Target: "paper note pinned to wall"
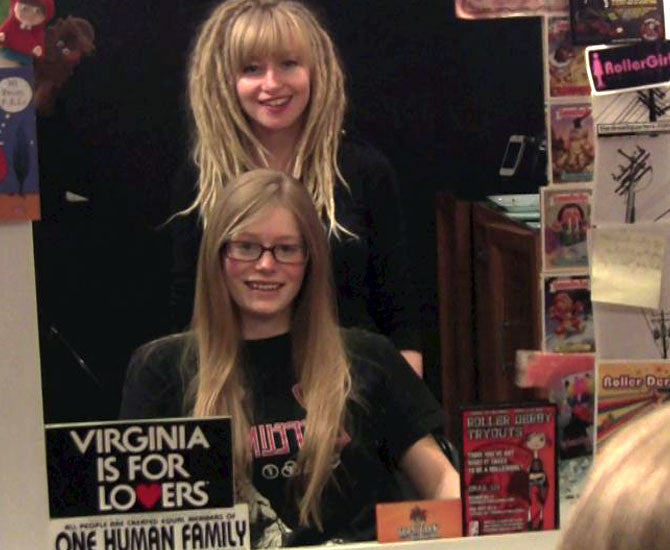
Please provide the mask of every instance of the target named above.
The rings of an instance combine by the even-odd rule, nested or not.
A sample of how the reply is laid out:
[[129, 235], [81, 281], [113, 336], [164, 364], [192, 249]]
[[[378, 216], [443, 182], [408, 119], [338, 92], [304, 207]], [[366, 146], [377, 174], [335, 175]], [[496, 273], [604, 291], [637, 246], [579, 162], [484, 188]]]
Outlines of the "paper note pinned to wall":
[[591, 295], [592, 301], [602, 302], [656, 309], [660, 307], [661, 285], [665, 251], [665, 236], [635, 231], [629, 225], [625, 227], [600, 227], [594, 230], [591, 282]]

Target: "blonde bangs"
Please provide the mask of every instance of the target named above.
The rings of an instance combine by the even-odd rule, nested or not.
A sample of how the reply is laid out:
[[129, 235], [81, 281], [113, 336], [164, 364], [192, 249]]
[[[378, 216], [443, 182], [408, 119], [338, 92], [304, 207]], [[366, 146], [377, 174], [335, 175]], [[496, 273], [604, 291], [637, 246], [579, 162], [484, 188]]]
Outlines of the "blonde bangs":
[[266, 10], [251, 10], [241, 15], [236, 21], [231, 30], [231, 64], [233, 71], [237, 74], [241, 73], [244, 67], [253, 62], [269, 58], [276, 59], [298, 56], [301, 61], [311, 67], [312, 61], [310, 55], [310, 38], [302, 22], [289, 12], [277, 9], [272, 11]]

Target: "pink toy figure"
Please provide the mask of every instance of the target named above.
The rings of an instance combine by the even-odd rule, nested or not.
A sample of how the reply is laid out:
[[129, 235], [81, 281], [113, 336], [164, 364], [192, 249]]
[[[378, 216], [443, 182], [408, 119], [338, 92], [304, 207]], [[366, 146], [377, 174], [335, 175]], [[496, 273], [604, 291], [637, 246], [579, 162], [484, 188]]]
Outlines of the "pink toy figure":
[[46, 23], [54, 16], [54, 0], [11, 0], [9, 17], [5, 21], [0, 28], [0, 47], [25, 56], [41, 57], [44, 52], [45, 30]]
[[528, 434], [526, 441], [526, 447], [533, 453], [533, 457], [528, 476], [528, 493], [530, 505], [528, 513], [528, 526], [529, 530], [542, 530], [544, 521], [544, 503], [545, 505], [548, 489], [547, 476], [542, 461], [539, 457], [539, 451], [546, 446], [546, 437], [544, 433], [538, 432]]

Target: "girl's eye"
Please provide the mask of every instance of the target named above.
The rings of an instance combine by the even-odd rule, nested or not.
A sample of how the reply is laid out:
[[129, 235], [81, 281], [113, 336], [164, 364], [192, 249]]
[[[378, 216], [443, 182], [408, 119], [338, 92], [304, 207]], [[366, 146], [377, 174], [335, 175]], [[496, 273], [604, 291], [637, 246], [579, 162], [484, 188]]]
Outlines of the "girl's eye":
[[260, 70], [260, 65], [258, 64], [249, 64], [245, 66], [244, 66], [242, 70], [242, 74], [248, 75], [257, 74]]
[[285, 68], [291, 68], [299, 65], [298, 61], [294, 59], [287, 59], [283, 61], [282, 62], [282, 66]]

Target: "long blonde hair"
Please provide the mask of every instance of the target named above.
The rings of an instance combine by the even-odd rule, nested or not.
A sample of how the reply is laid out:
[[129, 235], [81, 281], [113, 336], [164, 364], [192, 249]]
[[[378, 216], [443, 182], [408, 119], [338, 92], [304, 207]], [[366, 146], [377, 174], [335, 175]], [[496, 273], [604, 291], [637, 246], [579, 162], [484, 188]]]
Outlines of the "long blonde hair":
[[267, 152], [252, 130], [240, 106], [236, 91], [236, 81], [244, 66], [253, 60], [297, 50], [306, 60], [310, 68], [311, 92], [301, 135], [296, 145], [290, 174], [306, 186], [318, 211], [328, 222], [329, 230], [337, 234], [340, 227], [335, 218], [334, 189], [338, 178], [344, 182], [336, 162], [345, 108], [344, 75], [331, 39], [314, 15], [301, 3], [291, 0], [228, 0], [216, 7], [201, 29], [190, 59], [188, 82], [189, 99], [196, 131], [193, 158], [200, 171], [198, 196], [191, 208], [198, 208], [205, 224], [224, 187], [239, 174], [258, 166], [259, 160], [267, 167]]
[[557, 550], [580, 550], [584, 548], [591, 550], [658, 550], [670, 548], [670, 469], [670, 438], [667, 431], [670, 420], [670, 406], [666, 405], [634, 422], [615, 435], [596, 458], [596, 465], [579, 500], [572, 510], [569, 522], [564, 530]]
[[336, 317], [329, 252], [325, 231], [308, 193], [303, 186], [281, 172], [267, 169], [255, 169], [230, 182], [218, 197], [203, 235], [198, 262], [193, 326], [198, 358], [198, 374], [192, 386], [195, 416], [232, 415], [236, 484], [241, 495], [249, 484], [251, 461], [249, 437], [250, 429], [250, 391], [245, 385], [241, 353], [241, 335], [237, 309], [227, 289], [222, 267], [221, 252], [224, 244], [266, 209], [279, 206], [290, 210], [296, 218], [309, 258], [302, 287], [295, 301], [291, 325], [293, 360], [297, 378], [303, 392], [306, 419], [304, 443], [298, 454], [298, 471], [302, 473], [303, 484], [298, 505], [301, 523], [322, 526], [319, 503], [324, 489], [331, 475], [337, 435], [344, 423], [345, 407], [351, 386], [349, 363]]

